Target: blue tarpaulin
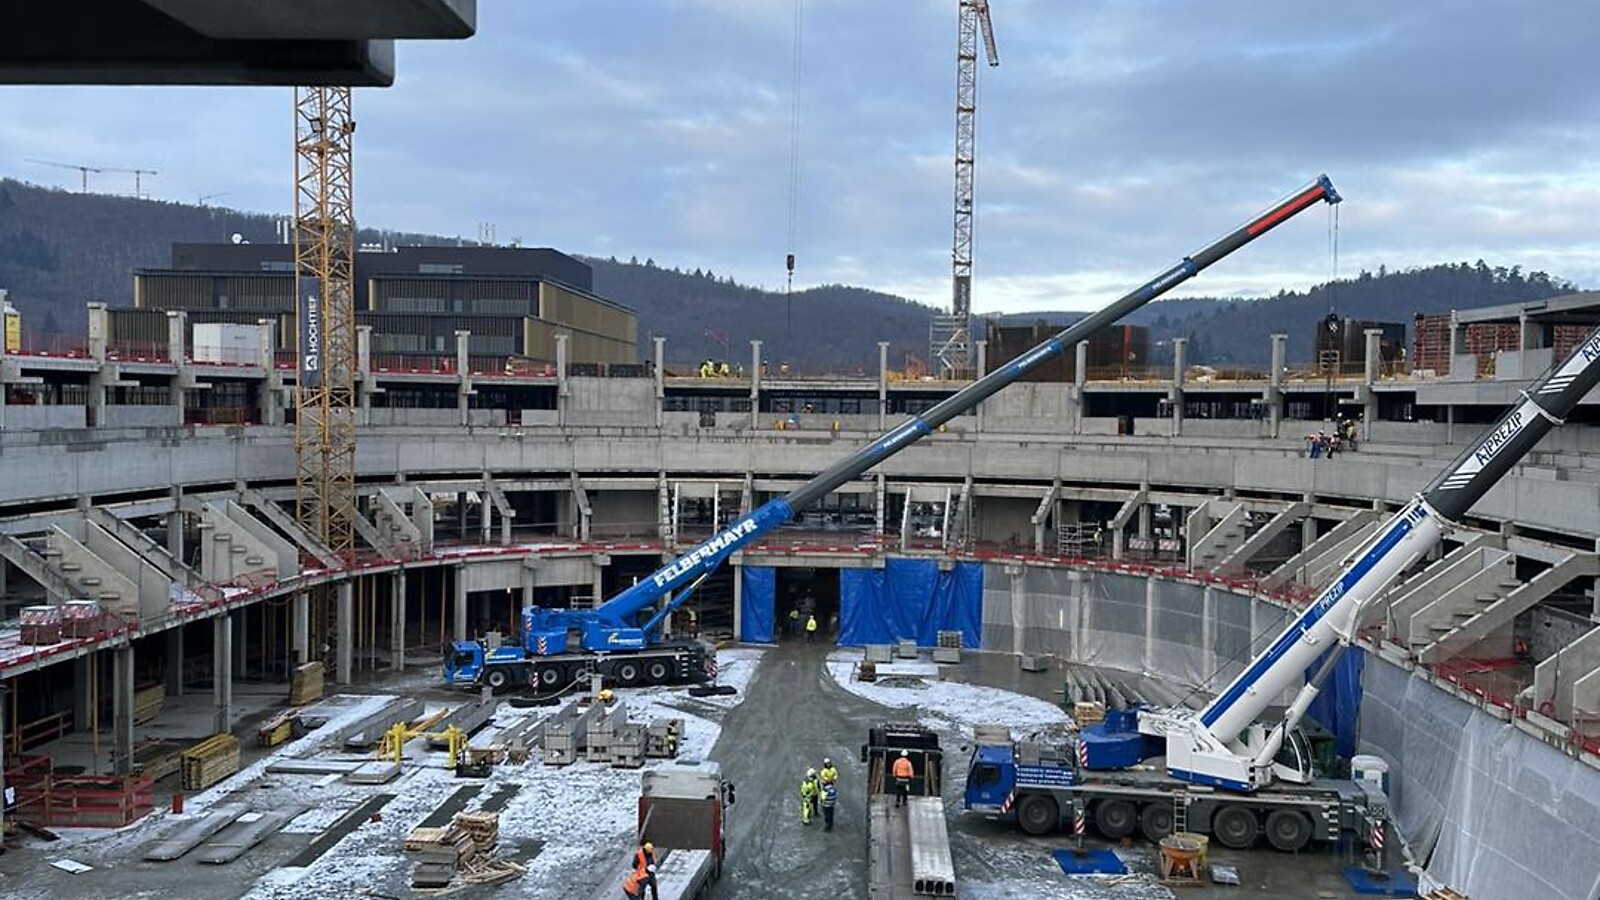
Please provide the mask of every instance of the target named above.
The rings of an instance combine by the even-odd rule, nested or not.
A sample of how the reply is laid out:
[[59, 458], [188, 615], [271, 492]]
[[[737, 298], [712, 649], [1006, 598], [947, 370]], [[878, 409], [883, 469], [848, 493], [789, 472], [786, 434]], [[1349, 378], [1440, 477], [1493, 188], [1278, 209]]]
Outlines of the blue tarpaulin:
[[[1322, 686], [1321, 690], [1308, 709], [1308, 715], [1334, 735], [1337, 755], [1347, 759], [1356, 753], [1357, 730], [1361, 692], [1361, 679], [1364, 666], [1364, 651], [1353, 646], [1345, 650]], [[1326, 658], [1325, 654], [1307, 669], [1305, 677], [1310, 680]]]
[[740, 641], [757, 643], [771, 643], [774, 639], [774, 625], [776, 572], [772, 567], [744, 565], [740, 567], [742, 584]]
[[957, 562], [948, 570], [940, 571], [936, 560], [889, 558], [882, 569], [842, 569], [840, 575], [840, 645], [884, 644], [912, 638], [921, 646], [934, 646], [940, 630], [962, 631], [964, 648], [977, 648], [980, 643], [983, 566], [979, 563]]

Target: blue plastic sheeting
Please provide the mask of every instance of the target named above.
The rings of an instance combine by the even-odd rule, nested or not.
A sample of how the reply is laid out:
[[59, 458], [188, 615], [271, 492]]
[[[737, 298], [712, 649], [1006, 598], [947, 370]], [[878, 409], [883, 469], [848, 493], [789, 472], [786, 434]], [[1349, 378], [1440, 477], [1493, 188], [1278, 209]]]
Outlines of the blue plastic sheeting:
[[[1364, 650], [1352, 646], [1344, 652], [1308, 709], [1308, 715], [1334, 735], [1336, 751], [1340, 757], [1347, 758], [1355, 755], [1361, 694], [1361, 681], [1365, 658]], [[1305, 677], [1310, 680], [1326, 658], [1325, 654], [1307, 669]]]
[[776, 573], [772, 567], [754, 566], [740, 566], [742, 579], [741, 620], [740, 641], [756, 643], [771, 643], [774, 639], [775, 597]]
[[840, 645], [884, 644], [913, 639], [921, 646], [936, 646], [938, 631], [945, 630], [961, 631], [965, 648], [978, 648], [981, 640], [983, 564], [967, 562], [955, 563], [950, 570], [940, 571], [936, 560], [889, 558], [882, 569], [841, 569]]
[[1074, 850], [1056, 849], [1051, 851], [1051, 855], [1064, 872], [1069, 875], [1107, 874], [1120, 875], [1128, 872], [1126, 865], [1112, 850], [1107, 849], [1078, 851]]

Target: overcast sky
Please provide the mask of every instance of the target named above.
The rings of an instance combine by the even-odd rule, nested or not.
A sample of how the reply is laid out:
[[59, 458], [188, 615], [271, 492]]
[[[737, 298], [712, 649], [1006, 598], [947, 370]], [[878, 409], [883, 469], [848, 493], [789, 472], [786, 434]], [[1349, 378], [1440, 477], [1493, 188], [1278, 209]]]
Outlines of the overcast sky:
[[[1101, 305], [1325, 171], [1343, 193], [1336, 268], [1327, 213], [1312, 211], [1193, 281], [1184, 293], [1264, 295], [1370, 269], [1463, 260], [1544, 270], [1586, 286], [1600, 285], [1600, 187], [1600, 13], [1589, 0], [1342, 0], [1338, 4], [1244, 0], [992, 0], [1001, 66], [981, 69], [974, 310], [1086, 309]], [[947, 305], [952, 237], [956, 0], [802, 0], [798, 205], [789, 202], [795, 0], [480, 0], [479, 35], [467, 41], [401, 43], [395, 87], [356, 92], [356, 210], [363, 225], [472, 237], [489, 221], [501, 240], [711, 271], [754, 284], [781, 288], [793, 213], [798, 287], [839, 281]], [[161, 171], [144, 190], [174, 201], [227, 192], [211, 202], [274, 213], [291, 207], [291, 92], [287, 89], [0, 88], [0, 173], [76, 190], [79, 174], [24, 162], [29, 158]], [[91, 175], [91, 189], [132, 193], [132, 175]]]

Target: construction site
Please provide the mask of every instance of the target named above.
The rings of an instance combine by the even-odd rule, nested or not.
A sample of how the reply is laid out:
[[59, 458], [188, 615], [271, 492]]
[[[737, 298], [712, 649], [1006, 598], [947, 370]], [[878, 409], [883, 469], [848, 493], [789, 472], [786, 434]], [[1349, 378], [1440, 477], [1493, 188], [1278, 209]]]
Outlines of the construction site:
[[0, 748], [4, 793], [0, 896], [11, 898], [674, 897], [913, 898], [1420, 897], [1438, 900], [1600, 897], [1600, 666], [1600, 293], [1377, 322], [1319, 322], [1314, 366], [1290, 366], [1278, 333], [1263, 372], [1189, 366], [1179, 337], [1169, 366], [1148, 366], [1148, 336], [1123, 318], [1234, 255], [1273, 257], [1275, 238], [1345, 201], [1329, 176], [1264, 188], [1245, 224], [1197, 223], [1208, 242], [1065, 328], [977, 329], [970, 302], [977, 61], [999, 62], [987, 1], [958, 0], [953, 300], [931, 323], [927, 368], [892, 368], [885, 341], [872, 375], [774, 375], [755, 339], [735, 370], [697, 368], [697, 352], [641, 335], [634, 311], [597, 293], [588, 264], [551, 247], [389, 248], [362, 254], [355, 247], [352, 89], [394, 80], [393, 40], [456, 40], [476, 30], [475, 3], [416, 0], [298, 24], [157, 3], [202, 44], [152, 39], [149, 54], [114, 66], [42, 42], [60, 67], [0, 66], [7, 82], [242, 84], [294, 87], [294, 221], [280, 245], [174, 244], [170, 267], [137, 270], [134, 307], [87, 305], [82, 340], [41, 339], [8, 310], [0, 374]]

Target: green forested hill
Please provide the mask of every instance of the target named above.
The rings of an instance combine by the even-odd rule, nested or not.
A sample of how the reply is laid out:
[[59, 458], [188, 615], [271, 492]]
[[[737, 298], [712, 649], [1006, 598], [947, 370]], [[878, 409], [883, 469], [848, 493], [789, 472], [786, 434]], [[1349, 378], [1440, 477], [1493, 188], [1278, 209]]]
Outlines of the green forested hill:
[[[762, 339], [767, 360], [786, 360], [801, 373], [875, 371], [878, 340], [891, 342], [891, 365], [903, 366], [907, 352], [926, 358], [931, 307], [866, 289], [831, 284], [787, 295], [739, 285], [708, 270], [666, 269], [649, 260], [586, 259], [594, 268], [597, 293], [632, 307], [640, 317], [641, 355], [648, 355], [651, 335], [665, 336], [673, 362], [727, 354], [732, 362], [748, 360], [750, 338]], [[130, 305], [133, 268], [167, 266], [173, 241], [227, 241], [234, 233], [254, 242], [277, 241], [280, 218], [264, 214], [118, 196], [72, 193], [0, 178], [0, 280], [33, 329], [48, 332], [81, 332], [86, 323], [82, 304], [97, 299], [115, 306]], [[1265, 365], [1269, 334], [1289, 333], [1291, 360], [1309, 359], [1311, 331], [1328, 310], [1364, 320], [1410, 322], [1413, 315], [1541, 298], [1571, 291], [1572, 286], [1542, 272], [1529, 273], [1480, 262], [1437, 265], [1399, 272], [1377, 271], [1309, 290], [1256, 299], [1198, 298], [1158, 301], [1129, 319], [1150, 326], [1155, 342], [1182, 335], [1189, 339], [1189, 359], [1196, 363]], [[362, 229], [359, 240], [399, 244], [437, 244], [459, 239]], [[1015, 314], [1012, 323], [1076, 318], [1077, 312]]]

